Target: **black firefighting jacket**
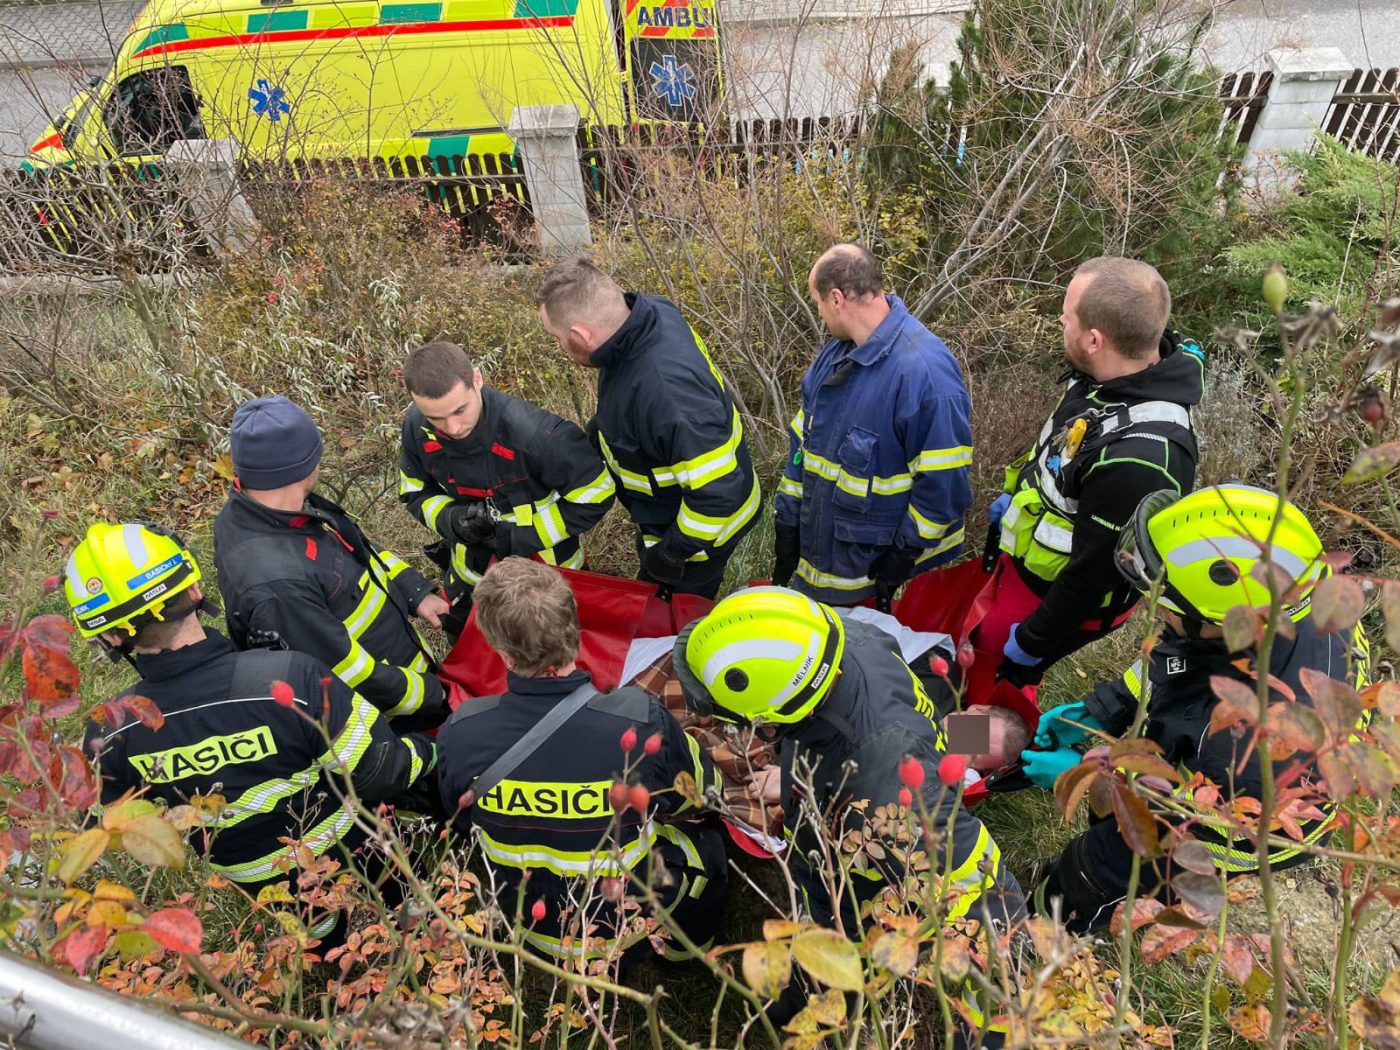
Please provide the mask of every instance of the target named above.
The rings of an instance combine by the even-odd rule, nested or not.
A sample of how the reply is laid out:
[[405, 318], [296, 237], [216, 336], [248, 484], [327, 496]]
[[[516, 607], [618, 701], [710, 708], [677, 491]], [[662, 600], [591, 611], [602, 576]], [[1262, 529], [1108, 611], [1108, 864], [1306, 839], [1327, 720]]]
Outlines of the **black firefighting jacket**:
[[761, 499], [744, 436], [741, 419], [723, 380], [704, 345], [673, 303], [663, 298], [627, 292], [630, 316], [614, 336], [592, 353], [591, 360], [599, 368], [597, 412], [588, 431], [617, 483], [618, 495], [649, 546], [656, 543], [680, 560], [705, 561], [711, 550], [731, 547], [754, 525]]
[[[1132, 725], [1144, 688], [1149, 696], [1142, 735], [1160, 744], [1170, 764], [1203, 774], [1233, 796], [1258, 798], [1262, 781], [1256, 751], [1241, 768], [1239, 762], [1250, 739], [1225, 730], [1211, 734], [1210, 722], [1218, 700], [1209, 685], [1212, 675], [1236, 679], [1255, 691], [1256, 682], [1234, 665], [1239, 656], [1228, 653], [1221, 642], [1189, 639], [1167, 632], [1148, 656], [1138, 661], [1117, 681], [1101, 684], [1083, 699], [1086, 708], [1110, 734], [1120, 735]], [[1312, 701], [1300, 678], [1302, 670], [1311, 669], [1362, 688], [1370, 674], [1370, 645], [1360, 626], [1347, 634], [1319, 634], [1309, 617], [1298, 623], [1296, 640], [1276, 637], [1271, 653], [1271, 674], [1291, 689], [1298, 703], [1311, 707]], [[1257, 869], [1257, 855], [1250, 844], [1237, 841], [1234, 850], [1206, 824], [1195, 833], [1228, 872], [1245, 872]], [[1326, 806], [1324, 820], [1301, 822], [1309, 842], [1325, 842], [1332, 806]], [[1279, 865], [1300, 856], [1299, 849], [1278, 849], [1272, 861]], [[1284, 762], [1304, 761], [1312, 771], [1313, 757], [1300, 751]], [[1276, 692], [1275, 702], [1285, 698]]]
[[268, 509], [234, 488], [214, 524], [215, 557], [230, 636], [241, 649], [260, 643], [259, 632], [274, 632], [291, 649], [304, 652], [330, 665], [337, 676], [405, 729], [436, 726], [448, 714], [443, 690], [423, 640], [410, 619], [433, 585], [393, 554], [376, 548], [340, 507], [312, 492], [303, 510], [295, 513]]
[[[466, 836], [474, 823], [485, 856], [502, 878], [505, 889], [499, 898], [508, 915], [516, 906], [524, 870], [530, 873], [523, 910], [527, 918], [526, 940], [539, 951], [558, 957], [578, 954], [577, 913], [570, 910], [570, 897], [582, 880], [645, 874], [653, 850], [677, 881], [667, 888], [654, 879], [653, 886], [667, 904], [681, 894], [699, 897], [708, 878], [723, 876], [723, 853], [704, 840], [717, 833], [674, 819], [695, 814], [696, 808], [673, 788], [679, 774], [688, 774], [701, 793], [720, 784], [708, 758], [662, 705], [638, 689], [626, 688], [594, 697], [490, 792], [466, 810], [459, 810], [460, 798], [478, 777], [559, 702], [591, 680], [582, 670], [562, 678], [526, 678], [509, 673], [507, 694], [465, 701], [438, 733], [442, 799], [458, 833]], [[616, 828], [608, 791], [629, 763], [635, 770], [630, 782], [649, 788], [653, 800], [645, 819], [631, 808], [620, 815]], [[586, 952], [596, 957], [638, 939], [637, 931], [616, 931], [614, 916], [599, 914], [600, 902], [591, 901], [588, 916], [597, 918], [599, 943]], [[530, 908], [536, 899], [544, 899], [548, 913], [542, 921], [529, 922]], [[634, 728], [637, 742], [629, 757], [619, 743], [626, 730]], [[661, 734], [660, 751], [646, 756], [644, 743], [651, 734]]]
[[[578, 426], [540, 408], [490, 388], [482, 388], [482, 417], [469, 435], [455, 442], [437, 433], [415, 406], [409, 408], [402, 428], [399, 497], [414, 517], [452, 544], [451, 573], [454, 591], [474, 587], [491, 556], [537, 556], [545, 563], [578, 569], [584, 563], [578, 538], [601, 520], [614, 500], [614, 481]], [[498, 520], [496, 543], [475, 553], [457, 540], [444, 511], [457, 502], [484, 501]]]
[[[984, 911], [1004, 925], [1025, 916], [1024, 900], [1014, 876], [1002, 864], [1000, 850], [983, 824], [957, 801], [956, 791], [944, 788], [936, 774], [947, 745], [933, 703], [909, 667], [899, 657], [894, 639], [876, 627], [844, 618], [845, 648], [835, 686], [806, 720], [780, 729], [779, 744], [786, 831], [797, 851], [795, 867], [816, 922], [830, 924], [839, 909], [847, 933], [857, 929], [854, 910], [847, 896], [834, 905], [823, 883], [802, 861], [810, 850], [821, 847], [804, 818], [799, 793], [806, 783], [816, 792], [811, 801], [832, 830], [832, 840], [864, 823], [879, 829], [878, 808], [896, 805], [903, 785], [898, 768], [906, 754], [918, 758], [926, 773], [921, 790], [935, 827], [944, 829], [953, 844], [949, 867], [946, 840], [929, 860], [941, 879], [939, 898], [946, 902], [949, 922], [969, 913], [979, 919]], [[906, 875], [891, 848], [880, 861], [870, 856], [852, 866], [852, 890], [862, 903], [879, 895], [888, 883], [900, 884]], [[691, 627], [677, 639], [675, 664], [687, 697], [705, 696], [704, 685], [690, 672], [683, 655]]]
[[[1112, 555], [1122, 527], [1128, 523], [1142, 498], [1162, 488], [1188, 494], [1194, 485], [1198, 451], [1189, 413], [1204, 394], [1203, 362], [1199, 346], [1168, 331], [1161, 340], [1161, 361], [1137, 373], [1100, 384], [1072, 370], [1063, 377], [1069, 384], [1030, 452], [1006, 471], [1006, 489], [1014, 497], [1001, 522], [1002, 549], [1010, 553], [1022, 578], [1042, 599], [1040, 606], [1020, 624], [1016, 639], [1030, 655], [1039, 656], [1063, 651], [1065, 638], [1087, 623], [1109, 624], [1134, 606], [1138, 593], [1118, 575]], [[1071, 450], [1073, 424], [1076, 419], [1085, 419], [1083, 439]]]
[[[194, 796], [222, 795], [224, 811], [205, 826], [212, 837], [209, 853], [212, 868], [231, 880], [251, 885], [284, 875], [277, 862], [289, 852], [279, 838], [293, 838], [319, 856], [338, 843], [356, 844], [351, 813], [342, 803], [347, 775], [362, 803], [399, 802], [423, 808], [425, 777], [436, 763], [433, 745], [424, 735], [396, 735], [377, 710], [332, 676], [323, 664], [301, 653], [261, 650], [238, 652], [224, 636], [209, 630], [204, 641], [179, 649], [135, 657], [143, 680], [122, 695], [143, 695], [152, 699], [166, 719], [158, 730], [130, 719], [118, 727], [90, 723], [85, 734], [89, 754], [96, 753], [103, 804], [111, 804], [127, 792], [149, 786], [146, 797], [172, 806], [187, 803]], [[295, 700], [290, 709], [273, 700], [270, 687], [275, 680], [290, 684]], [[339, 777], [339, 794], [330, 781]]]

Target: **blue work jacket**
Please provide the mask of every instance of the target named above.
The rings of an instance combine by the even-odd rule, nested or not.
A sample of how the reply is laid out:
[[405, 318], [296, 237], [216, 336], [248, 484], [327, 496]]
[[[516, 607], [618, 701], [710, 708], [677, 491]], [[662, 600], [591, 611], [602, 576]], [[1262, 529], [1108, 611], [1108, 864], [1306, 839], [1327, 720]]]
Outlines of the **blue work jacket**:
[[802, 382], [801, 407], [790, 425], [791, 451], [780, 484], [775, 511], [778, 524], [801, 527], [800, 561], [792, 586], [823, 602], [845, 605], [861, 601], [875, 592], [869, 568], [877, 556], [890, 545], [919, 550], [915, 574], [948, 562], [961, 552], [964, 539], [964, 516], [971, 499], [969, 472], [972, 454], [970, 399], [958, 364], [944, 343], [911, 316], [899, 297], [889, 295], [890, 314], [861, 346], [834, 338], [822, 348]]

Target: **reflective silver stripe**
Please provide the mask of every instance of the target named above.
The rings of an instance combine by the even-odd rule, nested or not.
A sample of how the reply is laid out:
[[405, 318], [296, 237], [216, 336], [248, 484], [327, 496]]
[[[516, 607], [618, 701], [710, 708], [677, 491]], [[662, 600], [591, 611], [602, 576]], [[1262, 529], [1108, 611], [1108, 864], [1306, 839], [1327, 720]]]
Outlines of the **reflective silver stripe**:
[[123, 541], [132, 564], [136, 566], [146, 566], [148, 559], [147, 548], [142, 532], [142, 527], [135, 524], [125, 524], [121, 526]]
[[1072, 530], [1052, 523], [1047, 515], [1040, 520], [1033, 533], [1033, 539], [1043, 546], [1062, 554], [1069, 554], [1072, 548]]
[[1150, 423], [1167, 423], [1190, 429], [1192, 424], [1190, 411], [1180, 404], [1164, 401], [1151, 401], [1129, 406], [1127, 410], [1128, 422], [1123, 424], [1117, 414], [1110, 415], [1100, 427], [1100, 434], [1114, 433], [1131, 425]]
[[[1222, 558], [1259, 559], [1262, 551], [1262, 545], [1256, 541], [1242, 536], [1195, 540], [1174, 548], [1166, 554], [1167, 560], [1176, 567], [1182, 567], [1202, 561], [1214, 561]], [[1270, 552], [1271, 561], [1286, 571], [1295, 579], [1301, 578], [1308, 570], [1309, 564], [1295, 554], [1275, 545]]]

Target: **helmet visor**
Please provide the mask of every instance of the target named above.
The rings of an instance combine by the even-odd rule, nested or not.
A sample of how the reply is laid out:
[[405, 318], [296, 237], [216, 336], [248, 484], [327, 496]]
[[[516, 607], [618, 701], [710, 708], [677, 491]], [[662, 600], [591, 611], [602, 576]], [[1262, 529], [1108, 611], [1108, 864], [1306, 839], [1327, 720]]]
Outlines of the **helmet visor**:
[[1162, 578], [1164, 565], [1151, 538], [1148, 526], [1154, 516], [1174, 504], [1179, 497], [1172, 490], [1158, 490], [1143, 498], [1134, 513], [1132, 521], [1121, 530], [1115, 549], [1115, 565], [1124, 579], [1140, 591], [1148, 591]]

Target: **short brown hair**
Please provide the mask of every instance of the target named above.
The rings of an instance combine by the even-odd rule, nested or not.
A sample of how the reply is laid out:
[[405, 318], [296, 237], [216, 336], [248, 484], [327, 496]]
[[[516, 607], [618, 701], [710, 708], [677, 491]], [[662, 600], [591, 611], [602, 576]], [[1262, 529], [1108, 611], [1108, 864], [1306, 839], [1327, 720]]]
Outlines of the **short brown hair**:
[[1167, 325], [1171, 307], [1171, 297], [1167, 284], [1156, 269], [1145, 262], [1117, 257], [1099, 257], [1085, 262], [1078, 267], [1074, 276], [1089, 275], [1092, 279], [1083, 290], [1076, 311], [1081, 326], [1086, 329], [1096, 329], [1104, 333], [1117, 351], [1127, 358], [1138, 359], [1146, 356], [1158, 347]]
[[544, 308], [550, 322], [556, 327], [566, 329], [582, 318], [608, 313], [619, 306], [625, 306], [622, 289], [612, 278], [586, 257], [576, 256], [558, 263], [547, 272], [536, 294], [536, 304]]
[[812, 284], [819, 297], [824, 300], [833, 289], [839, 289], [850, 299], [882, 294], [884, 288], [884, 277], [881, 264], [872, 252], [862, 246], [854, 244], [839, 244], [830, 249], [819, 258], [812, 271]]
[[546, 565], [519, 557], [509, 557], [490, 567], [474, 590], [474, 601], [479, 625], [491, 647], [511, 660], [516, 673], [526, 677], [536, 677], [548, 670], [563, 667], [576, 659], [579, 646], [579, 626], [577, 608], [573, 593], [561, 575]]
[[473, 384], [474, 366], [469, 356], [461, 346], [449, 341], [437, 340], [424, 344], [411, 352], [403, 367], [403, 379], [409, 394], [430, 398], [445, 397], [460, 381], [469, 386]]

